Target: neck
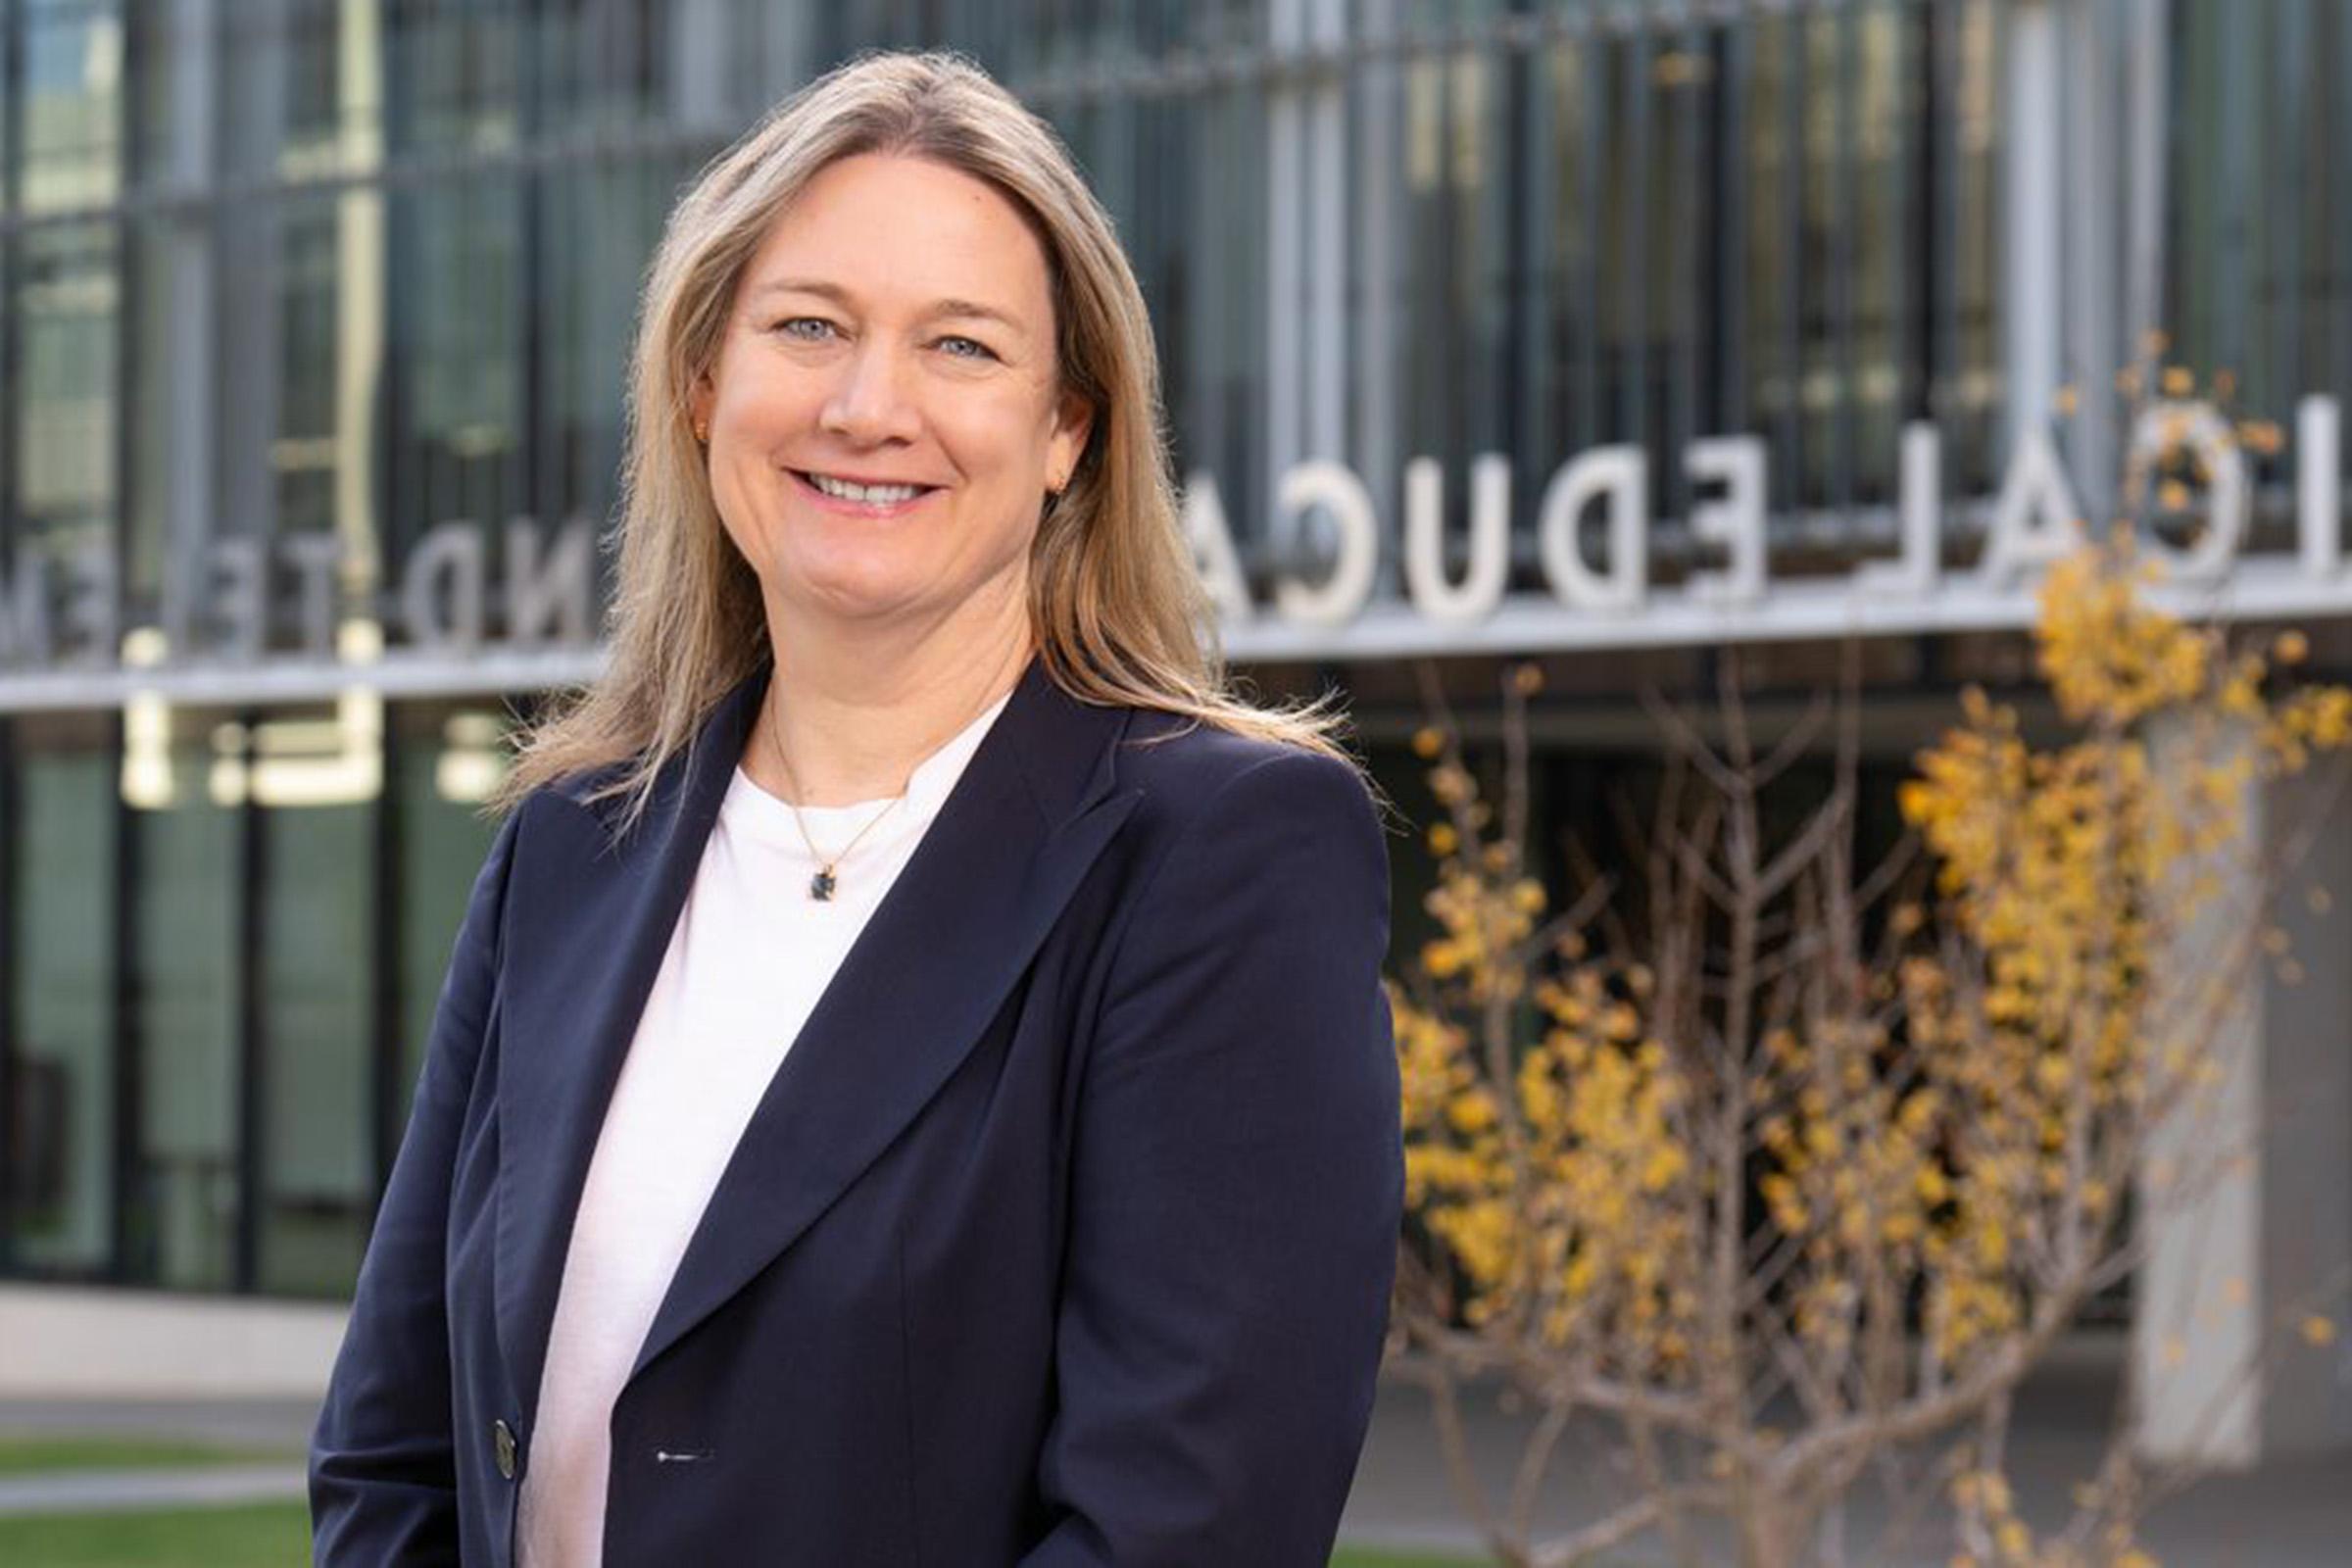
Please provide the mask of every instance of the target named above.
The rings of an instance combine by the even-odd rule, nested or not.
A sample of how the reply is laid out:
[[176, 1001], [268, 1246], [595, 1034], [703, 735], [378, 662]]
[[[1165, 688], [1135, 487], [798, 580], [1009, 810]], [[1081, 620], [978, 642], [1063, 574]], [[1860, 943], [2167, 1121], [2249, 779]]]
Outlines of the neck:
[[902, 794], [913, 769], [1017, 683], [1034, 648], [1024, 602], [980, 616], [962, 615], [922, 631], [876, 629], [862, 634], [811, 633], [805, 617], [769, 615], [775, 670], [742, 760], [743, 769], [765, 791], [800, 806], [829, 808]]

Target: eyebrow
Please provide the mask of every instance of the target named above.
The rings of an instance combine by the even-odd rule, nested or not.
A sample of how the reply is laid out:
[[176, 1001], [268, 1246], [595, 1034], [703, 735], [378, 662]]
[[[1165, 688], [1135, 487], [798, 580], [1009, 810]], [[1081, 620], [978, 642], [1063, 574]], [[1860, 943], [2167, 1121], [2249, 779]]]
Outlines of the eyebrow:
[[[1016, 316], [998, 308], [970, 300], [947, 298], [933, 302], [925, 314], [927, 319], [954, 318], [994, 321], [1017, 333], [1025, 331], [1025, 323]], [[752, 300], [778, 293], [804, 293], [826, 299], [847, 308], [854, 304], [850, 291], [837, 284], [817, 279], [781, 278], [768, 280], [753, 288]]]

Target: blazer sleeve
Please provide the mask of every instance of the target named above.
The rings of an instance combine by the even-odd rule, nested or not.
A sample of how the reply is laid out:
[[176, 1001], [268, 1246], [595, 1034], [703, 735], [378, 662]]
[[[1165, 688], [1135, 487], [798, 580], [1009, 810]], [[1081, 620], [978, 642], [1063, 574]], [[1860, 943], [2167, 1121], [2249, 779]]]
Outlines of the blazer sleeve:
[[410, 1119], [362, 1264], [355, 1298], [310, 1450], [309, 1485], [316, 1563], [320, 1568], [364, 1564], [457, 1564], [460, 1556], [449, 1347], [444, 1289], [448, 1205], [458, 1144], [495, 999], [501, 909], [520, 809], [504, 824], [475, 881], [439, 999]]
[[1023, 1568], [1321, 1567], [1327, 1560], [1370, 1416], [1395, 1266], [1402, 1189], [1397, 1072], [1381, 971], [1389, 923], [1385, 843], [1363, 785], [1343, 763], [1289, 750], [1237, 774], [1198, 813], [1150, 874], [1116, 948], [1078, 1097], [1065, 1268], [1055, 1326], [1056, 1408], [1040, 1457], [1039, 1484], [1053, 1527]]

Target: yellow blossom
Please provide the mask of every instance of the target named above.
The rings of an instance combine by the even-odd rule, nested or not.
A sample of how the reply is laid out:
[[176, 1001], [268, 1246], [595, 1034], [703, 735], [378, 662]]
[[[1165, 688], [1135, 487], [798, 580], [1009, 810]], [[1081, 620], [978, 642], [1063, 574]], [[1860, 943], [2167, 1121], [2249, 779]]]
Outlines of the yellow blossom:
[[[1414, 740], [1449, 817], [1425, 835], [1439, 862], [1415, 985], [1393, 988], [1409, 1198], [1447, 1326], [1636, 1385], [1701, 1386], [1749, 1346], [1745, 1322], [1721, 1328], [1710, 1262], [1727, 1213], [1751, 1260], [1783, 1271], [1752, 1309], [1826, 1360], [1859, 1353], [1890, 1299], [1937, 1375], [1959, 1379], [2014, 1346], [2046, 1306], [2051, 1258], [2066, 1247], [2097, 1260], [2125, 1242], [2116, 1181], [2151, 1109], [2191, 1091], [2214, 1063], [2184, 1019], [2199, 1008], [2193, 973], [2177, 993], [2156, 990], [2178, 931], [2220, 905], [2247, 844], [2245, 804], [2260, 785], [2352, 740], [2352, 692], [2299, 677], [2310, 651], [2299, 633], [2278, 633], [2255, 651], [2157, 611], [2145, 593], [2156, 572], [2125, 533], [2086, 547], [2046, 573], [2033, 649], [2056, 714], [1963, 691], [1958, 722], [1918, 755], [1895, 803], [1925, 851], [1930, 880], [1895, 899], [1867, 942], [1839, 952], [1837, 972], [1794, 967], [1750, 1017], [1748, 1038], [1726, 1040], [1721, 926], [1709, 925], [1693, 953], [1620, 948], [1624, 906], [1580, 931], [1532, 940], [1544, 909], [1583, 906], [1585, 890], [1528, 876], [1529, 845], [1468, 826], [1499, 818], [1464, 760], [1433, 728]], [[1994, 1476], [1970, 1484], [1995, 1561], [2050, 1568]], [[1732, 1106], [1738, 1167], [1728, 1173], [1708, 1141]], [[2127, 1536], [2109, 1536], [2082, 1565], [2130, 1563]], [[1819, 904], [1772, 915], [1782, 931], [1824, 920]], [[2316, 1316], [2302, 1327], [2312, 1345], [2330, 1344], [2335, 1324]], [[2209, 745], [2217, 728], [2260, 744]]]

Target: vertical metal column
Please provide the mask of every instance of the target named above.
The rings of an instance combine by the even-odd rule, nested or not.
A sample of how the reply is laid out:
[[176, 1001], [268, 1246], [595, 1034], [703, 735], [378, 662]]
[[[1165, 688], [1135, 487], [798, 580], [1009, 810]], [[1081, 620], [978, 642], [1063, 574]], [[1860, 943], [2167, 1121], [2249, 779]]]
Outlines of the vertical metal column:
[[[1396, 272], [1396, 200], [1401, 150], [1397, 140], [1400, 69], [1393, 58], [1374, 58], [1356, 67], [1358, 175], [1352, 231], [1357, 240], [1350, 270], [1356, 281], [1355, 425], [1352, 452], [1355, 467], [1375, 497], [1396, 497], [1402, 464], [1397, 452]], [[1400, 528], [1397, 508], [1379, 508], [1382, 532], [1376, 595], [1393, 598], [1397, 592]], [[1377, 43], [1396, 36], [1398, 0], [1361, 0], [1359, 27], [1366, 40]]]
[[2064, 342], [2062, 285], [2064, 215], [2063, 108], [2061, 10], [2068, 0], [2016, 0], [2009, 13], [2005, 74], [2009, 112], [2004, 166], [2006, 254], [2003, 286], [2007, 305], [2002, 371], [2006, 416], [2000, 448], [2013, 451], [2025, 432], [2048, 427], [2062, 379], [2060, 356]]
[[1584, 225], [1588, 238], [1579, 248], [1580, 265], [1574, 287], [1575, 308], [1578, 312], [1574, 408], [1568, 438], [1572, 452], [1597, 444], [1607, 429], [1601, 407], [1602, 302], [1601, 237], [1590, 234], [1603, 209], [1607, 168], [1604, 151], [1609, 138], [1607, 74], [1612, 52], [1610, 41], [1588, 8], [1577, 13], [1582, 120], [1578, 136], [1581, 189], [1589, 218]]
[[[225, 536], [268, 537], [277, 517], [270, 453], [278, 429], [283, 243], [282, 198], [274, 191], [211, 208], [215, 342], [240, 346], [236, 363], [206, 364], [202, 397], [216, 409], [212, 430], [193, 432], [190, 442], [210, 435], [212, 457], [189, 451], [186, 461], [223, 463], [219, 485], [197, 495], [186, 514], [188, 557], [172, 564], [181, 581], [194, 584], [204, 546]], [[237, 938], [231, 1001], [236, 1044], [235, 1207], [231, 1286], [248, 1294], [261, 1287], [268, 1156], [269, 1054], [263, 1011], [267, 824], [249, 787], [235, 808], [234, 845], [237, 884], [233, 912]], [[223, 96], [238, 136], [220, 149], [221, 173], [234, 176], [276, 168], [287, 122], [285, 52], [295, 47], [296, 0], [256, 0], [219, 18], [216, 28], [233, 25], [258, 59], [242, 66], [237, 91]], [[263, 715], [249, 710], [235, 715], [248, 744]], [[172, 627], [174, 653], [182, 652], [180, 628]]]
[[1751, 187], [1748, 149], [1752, 128], [1755, 22], [1741, 18], [1722, 27], [1720, 81], [1711, 88], [1717, 126], [1709, 183], [1718, 235], [1712, 271], [1714, 292], [1713, 380], [1717, 389], [1716, 422], [1723, 431], [1746, 432], [1750, 427], [1747, 281], [1752, 270], [1748, 214]]
[[2125, 351], [2130, 354], [2158, 323], [2163, 305], [2165, 278], [2167, 100], [2170, 0], [2121, 0], [2125, 9], [2118, 24], [2123, 35], [2124, 62], [2121, 73], [2126, 90], [2124, 179], [2128, 195], [2120, 267], [2123, 281]]
[[[335, 453], [333, 525], [342, 547], [346, 589], [364, 595], [377, 587], [385, 559], [380, 471], [387, 455], [381, 451], [377, 424], [387, 354], [387, 194], [378, 182], [347, 185], [336, 197], [336, 319], [333, 426]], [[380, 175], [387, 153], [387, 43], [382, 0], [340, 0], [337, 24], [339, 164], [344, 174]]]
[[2266, 325], [2274, 371], [2269, 387], [2248, 386], [2255, 399], [2248, 412], [2286, 415], [2301, 396], [2314, 390], [2335, 390], [2316, 381], [2311, 369], [2315, 359], [2305, 327], [2306, 296], [2314, 292], [2307, 235], [2319, 226], [2326, 203], [2310, 198], [2308, 119], [2312, 74], [2309, 68], [2313, 24], [2306, 0], [2288, 0], [2266, 15], [2268, 51], [2258, 66], [2258, 79], [2277, 85], [2266, 97], [2270, 145], [2278, 170], [2276, 181], [2264, 181], [2263, 226], [2277, 228], [2263, 292], [2277, 304]]
[[[1310, 457], [1338, 460], [1346, 458], [1345, 423], [1348, 367], [1345, 350], [1344, 298], [1346, 284], [1347, 143], [1346, 73], [1337, 68], [1318, 74], [1305, 90], [1306, 184], [1304, 437]], [[1346, 42], [1346, 0], [1312, 0], [1307, 47], [1334, 58]]]
[[761, 84], [769, 95], [779, 96], [802, 85], [811, 72], [817, 55], [813, 36], [819, 16], [830, 8], [803, 5], [777, 5], [765, 0], [740, 0], [759, 15], [761, 30], [759, 64]]
[[[119, 1282], [151, 1279], [155, 1272], [155, 1232], [144, 1160], [144, 1064], [137, 1019], [135, 894], [141, 883], [137, 816], [120, 789], [126, 736], [123, 712], [118, 709], [108, 726], [108, 776], [119, 785], [110, 792], [111, 894], [107, 963], [111, 972], [109, 1033], [112, 1083], [110, 1229], [107, 1273]], [[117, 354], [114, 393], [114, 524], [111, 541], [118, 593], [127, 584], [132, 519], [136, 504], [137, 390], [145, 375], [139, 319], [141, 257], [136, 226], [126, 208], [119, 208], [114, 227]], [[118, 190], [127, 199], [151, 177], [140, 162], [146, 143], [142, 82], [152, 65], [147, 17], [134, 14], [123, 17]]]
[[1620, 68], [1627, 117], [1619, 132], [1623, 139], [1618, 191], [1627, 199], [1616, 238], [1620, 263], [1619, 298], [1624, 308], [1618, 325], [1620, 347], [1616, 365], [1617, 441], [1651, 444], [1651, 485], [1654, 498], [1662, 487], [1666, 514], [1684, 514], [1688, 486], [1678, 455], [1656, 450], [1658, 434], [1649, 417], [1650, 339], [1654, 322], [1651, 302], [1651, 248], [1655, 49], [1650, 27], [1633, 26], [1619, 42], [1623, 51]]
[[[173, 584], [192, 585], [220, 496], [218, 453], [224, 449], [223, 407], [238, 401], [220, 381], [220, 345], [225, 334], [217, 289], [216, 253], [223, 223], [218, 207], [206, 202], [158, 215], [154, 229], [168, 299], [165, 332], [154, 353], [168, 393], [161, 401], [168, 414], [160, 433], [162, 491], [158, 498], [164, 528], [161, 567], [167, 595]], [[169, 24], [172, 47], [157, 58], [154, 69], [171, 74], [170, 169], [157, 171], [157, 180], [176, 198], [196, 198], [208, 188], [220, 162], [217, 143], [220, 109], [220, 0], [171, 0]], [[166, 626], [178, 617], [166, 609]]]
[[[161, 454], [150, 479], [159, 533], [148, 541], [164, 585], [185, 581], [202, 546], [213, 491], [218, 347], [210, 208], [165, 209], [118, 221], [123, 311], [118, 399], [117, 577], [130, 590], [142, 503], [136, 453], [143, 442]], [[133, 158], [126, 189], [195, 198], [213, 179], [219, 106], [220, 0], [170, 0], [135, 19], [126, 35], [123, 143]], [[145, 882], [143, 818], [118, 788], [114, 804], [116, 857], [114, 929], [116, 1070], [117, 1261], [122, 1277], [152, 1282], [162, 1267], [162, 1235], [147, 1146], [149, 1039], [136, 899]], [[149, 100], [140, 85], [161, 75], [170, 119], [154, 127], [140, 119]], [[146, 289], [137, 280], [151, 270], [167, 301], [148, 333], [139, 331]], [[161, 427], [152, 433], [139, 428], [142, 384], [168, 389], [154, 404]], [[115, 726], [116, 774], [121, 775], [127, 730], [120, 717]], [[150, 168], [134, 163], [151, 146], [157, 157]]]
[[[347, 619], [356, 597], [364, 619], [374, 613], [367, 599], [385, 578], [390, 503], [392, 369], [399, 358], [389, 262], [391, 196], [380, 183], [348, 187], [337, 200], [336, 427], [338, 447], [335, 529], [343, 547], [345, 599], [337, 620]], [[378, 709], [376, 791], [368, 808], [370, 827], [363, 917], [368, 934], [365, 1128], [355, 1130], [370, 1142], [372, 1181], [363, 1202], [371, 1216], [395, 1152], [400, 1042], [390, 1001], [396, 994], [394, 933], [399, 925], [390, 869], [398, 849], [387, 760], [390, 726]], [[345, 170], [379, 176], [394, 145], [393, 37], [382, 0], [341, 0], [339, 96]]]
[[1808, 275], [1805, 236], [1805, 203], [1810, 173], [1806, 103], [1811, 81], [1802, 14], [1783, 13], [1781, 20], [1782, 70], [1779, 83], [1782, 147], [1780, 227], [1774, 241], [1784, 247], [1779, 325], [1778, 361], [1781, 382], [1780, 434], [1770, 489], [1781, 509], [1792, 514], [1803, 510], [1812, 499], [1805, 489], [1805, 453], [1808, 446], [1804, 398], [1806, 368], [1803, 311]]
[[[564, 510], [556, 497], [561, 466], [551, 460], [548, 421], [551, 331], [548, 322], [557, 292], [542, 277], [547, 258], [554, 253], [546, 232], [549, 220], [548, 179], [562, 176], [526, 163], [513, 173], [518, 202], [518, 235], [513, 315], [521, 324], [514, 491], [531, 516], [551, 526], [560, 521]], [[544, 112], [537, 20], [545, 0], [518, 0], [514, 118], [518, 142], [525, 146], [538, 145], [548, 133], [548, 118]], [[711, 32], [724, 36], [724, 17], [710, 24]], [[388, 364], [398, 363], [398, 340]], [[387, 717], [385, 731], [388, 747], [392, 727]]]
[[738, 116], [729, 79], [729, 65], [733, 55], [728, 0], [674, 0], [662, 24], [669, 28], [668, 122], [677, 130], [706, 130], [722, 137], [737, 128]]
[[2126, 164], [2118, 145], [2127, 105], [2121, 96], [2122, 42], [2113, 31], [2118, 20], [2105, 0], [2066, 0], [2060, 40], [2068, 88], [2060, 129], [2067, 142], [2062, 173], [2068, 187], [2061, 205], [2067, 269], [2060, 285], [2064, 325], [2060, 368], [2064, 381], [2082, 390], [2069, 425], [2068, 453], [2078, 493], [2094, 521], [2110, 513], [2120, 479], [2118, 439], [2113, 400], [2102, 393], [2132, 351], [2120, 336], [2117, 288]]
[[1714, 428], [1707, 424], [1713, 393], [1708, 374], [1708, 341], [1714, 337], [1712, 314], [1714, 258], [1722, 250], [1722, 237], [1709, 220], [1714, 209], [1707, 199], [1708, 147], [1716, 130], [1710, 109], [1714, 100], [1713, 64], [1704, 24], [1687, 19], [1675, 35], [1673, 46], [1683, 57], [1681, 81], [1669, 101], [1679, 122], [1677, 166], [1670, 172], [1670, 185], [1680, 194], [1672, 207], [1681, 268], [1670, 281], [1685, 318], [1684, 328], [1668, 348], [1672, 367], [1668, 439], [1676, 453]]
[[[1265, 218], [1267, 279], [1265, 314], [1266, 397], [1263, 480], [1250, 491], [1251, 507], [1264, 523], [1260, 534], [1275, 561], [1290, 561], [1298, 546], [1301, 520], [1280, 514], [1274, 503], [1281, 476], [1303, 457], [1305, 436], [1304, 274], [1305, 96], [1295, 82], [1278, 74], [1270, 81], [1266, 106], [1268, 185]], [[1304, 47], [1307, 35], [1306, 0], [1272, 0], [1268, 14], [1269, 45], [1277, 58], [1295, 58]]]
[[[20, 818], [14, 719], [0, 719], [0, 1273], [12, 1268], [16, 1254], [16, 1176], [22, 1154], [16, 1141], [18, 1109], [17, 944], [14, 898], [19, 872], [14, 827]], [[13, 2], [0, 9], [0, 116], [5, 116], [5, 161], [0, 163], [0, 206], [12, 219], [21, 213], [24, 152], [24, 85], [25, 80], [23, 7]], [[22, 232], [12, 224], [0, 232], [0, 387], [13, 391], [19, 384], [21, 338], [17, 286], [23, 243]], [[17, 542], [18, 469], [14, 422], [0, 424], [0, 559], [14, 563]]]
[[[222, 345], [220, 358], [204, 357], [179, 373], [172, 393], [205, 413], [197, 420], [172, 422], [169, 463], [174, 478], [172, 523], [175, 557], [167, 565], [166, 582], [184, 585], [165, 614], [174, 659], [200, 650], [186, 646], [197, 619], [202, 550], [218, 538], [269, 534], [276, 514], [275, 476], [270, 461], [279, 428], [284, 196], [271, 190], [221, 197], [201, 208], [202, 266], [174, 289], [174, 310], [208, 345]], [[283, 53], [296, 46], [294, 0], [240, 0], [213, 24], [214, 30], [234, 28], [239, 54], [220, 60], [220, 75], [234, 82], [214, 122], [229, 128], [217, 161], [221, 173], [232, 181], [276, 169], [289, 112]], [[182, 296], [203, 288], [200, 308], [181, 311]]]
[[1858, 107], [1860, 67], [1855, 0], [1845, 0], [1824, 24], [1833, 29], [1832, 59], [1835, 146], [1830, 174], [1830, 230], [1827, 288], [1836, 397], [1829, 424], [1828, 492], [1822, 499], [1836, 515], [1841, 538], [1851, 539], [1861, 408], [1856, 324], [1861, 247], [1857, 226], [1859, 210]]

